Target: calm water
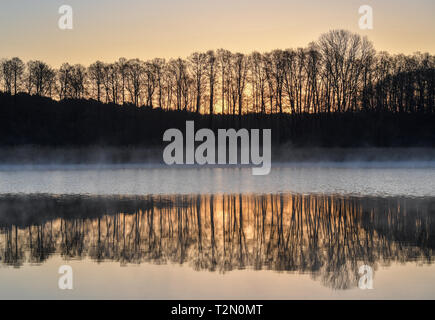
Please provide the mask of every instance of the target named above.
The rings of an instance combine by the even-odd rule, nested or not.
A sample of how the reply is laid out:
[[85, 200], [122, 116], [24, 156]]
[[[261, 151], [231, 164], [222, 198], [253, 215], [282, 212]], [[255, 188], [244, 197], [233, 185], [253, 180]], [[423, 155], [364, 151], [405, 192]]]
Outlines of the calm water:
[[175, 169], [164, 166], [83, 166], [0, 166], [0, 194], [17, 193], [79, 194], [98, 195], [204, 194], [258, 193], [262, 194], [283, 192], [307, 194], [319, 193], [364, 196], [407, 196], [414, 197], [435, 196], [435, 162], [389, 162], [353, 163], [323, 163], [283, 165], [274, 165], [270, 174], [266, 176], [253, 176], [250, 168], [191, 168]]
[[[158, 167], [0, 167], [0, 298], [114, 298], [181, 299], [257, 298], [261, 299], [356, 298], [370, 299], [385, 298], [435, 298], [435, 168], [429, 163], [403, 163], [363, 166], [322, 164], [275, 167], [268, 177], [253, 177], [250, 169], [169, 169]], [[58, 267], [66, 264], [73, 268], [74, 290], [58, 290]], [[361, 290], [358, 286], [362, 264], [373, 268], [373, 290]]]

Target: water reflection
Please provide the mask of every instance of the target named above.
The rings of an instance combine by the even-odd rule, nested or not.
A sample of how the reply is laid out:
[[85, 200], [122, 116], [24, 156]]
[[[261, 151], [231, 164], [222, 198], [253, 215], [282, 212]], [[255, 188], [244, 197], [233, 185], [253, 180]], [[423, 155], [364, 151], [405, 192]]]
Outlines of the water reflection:
[[98, 262], [109, 260], [126, 264], [148, 262], [155, 264], [177, 263], [189, 265], [196, 270], [217, 271], [223, 273], [236, 269], [251, 268], [257, 270], [268, 269], [280, 272], [287, 271], [308, 273], [324, 285], [336, 289], [345, 289], [355, 286], [359, 277], [358, 268], [362, 263], [370, 265], [376, 270], [377, 266], [413, 261], [432, 264], [435, 246], [435, 198], [364, 198], [337, 196], [276, 194], [272, 195], [240, 195], [199, 195], [123, 197], [54, 196], [46, 195], [21, 196], [17, 195], [1, 196], [0, 201], [0, 258], [2, 264], [19, 267], [26, 263], [42, 264], [53, 255], [60, 255], [65, 259], [81, 259], [89, 257]]

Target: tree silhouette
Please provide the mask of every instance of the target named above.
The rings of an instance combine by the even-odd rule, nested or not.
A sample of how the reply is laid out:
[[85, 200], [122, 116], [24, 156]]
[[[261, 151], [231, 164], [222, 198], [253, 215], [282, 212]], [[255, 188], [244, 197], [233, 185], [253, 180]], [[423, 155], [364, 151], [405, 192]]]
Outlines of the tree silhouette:
[[[194, 53], [188, 58], [146, 60], [121, 58], [115, 63], [96, 62], [87, 67], [63, 63], [57, 71], [41, 61], [29, 61], [26, 65], [18, 58], [1, 60], [1, 87], [6, 95], [2, 96], [5, 115], [4, 123], [10, 122], [19, 127], [20, 117], [39, 119], [39, 110], [31, 110], [32, 106], [44, 104], [48, 124], [61, 129], [71, 126], [71, 112], [61, 107], [56, 112], [50, 108], [53, 104], [24, 98], [28, 108], [16, 108], [21, 98], [10, 103], [6, 94], [18, 96], [24, 92], [30, 95], [46, 96], [58, 101], [60, 106], [70, 106], [74, 102], [64, 100], [76, 99], [75, 105], [89, 106], [102, 101], [111, 106], [102, 110], [102, 104], [83, 111], [84, 119], [76, 121], [77, 131], [90, 133], [94, 129], [82, 128], [86, 125], [99, 127], [85, 144], [114, 142], [107, 130], [125, 131], [126, 137], [138, 136], [140, 140], [159, 140], [158, 135], [170, 124], [182, 128], [185, 120], [203, 121], [199, 126], [222, 127], [273, 128], [274, 140], [282, 143], [349, 146], [369, 144], [379, 146], [410, 145], [433, 145], [435, 133], [429, 124], [434, 114], [435, 94], [435, 56], [425, 53], [391, 55], [385, 52], [376, 53], [368, 39], [344, 30], [332, 30], [304, 48], [277, 50], [264, 53], [254, 52], [248, 55], [221, 49]], [[19, 144], [19, 138], [10, 136], [19, 129], [10, 130], [2, 129], [6, 135], [4, 139]], [[53, 144], [53, 138], [34, 141], [29, 133], [27, 144]], [[142, 112], [127, 107], [123, 113], [113, 109], [115, 105], [132, 106], [147, 110]], [[35, 131], [37, 137], [45, 129], [28, 122], [29, 131]], [[158, 132], [145, 136], [139, 126], [149, 126]], [[161, 111], [183, 111], [185, 114], [165, 114], [166, 120], [159, 116]], [[56, 134], [63, 136], [67, 133], [43, 132], [46, 137]], [[134, 139], [124, 139], [123, 144], [137, 144]], [[117, 128], [115, 113], [124, 128]], [[148, 115], [150, 108], [158, 111], [152, 116]], [[202, 114], [219, 115], [202, 119]], [[107, 124], [97, 121], [96, 117], [104, 118]], [[85, 103], [83, 99], [90, 99], [92, 103]], [[194, 112], [195, 116], [185, 112]]]

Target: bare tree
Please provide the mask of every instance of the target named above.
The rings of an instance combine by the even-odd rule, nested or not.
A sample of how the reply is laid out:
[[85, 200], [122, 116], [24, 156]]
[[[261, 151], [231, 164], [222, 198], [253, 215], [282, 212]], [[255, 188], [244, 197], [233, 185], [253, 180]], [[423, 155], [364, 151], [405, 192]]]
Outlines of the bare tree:
[[8, 61], [10, 61], [10, 72], [11, 72], [13, 89], [14, 95], [16, 95], [19, 89], [20, 82], [21, 82], [25, 66], [22, 60], [17, 57], [15, 57]]
[[187, 108], [189, 85], [190, 80], [188, 74], [187, 63], [184, 59], [178, 58], [178, 59], [170, 61], [170, 72], [173, 79], [173, 83], [175, 87], [176, 103], [176, 110], [180, 110], [184, 109], [187, 110]]
[[238, 115], [241, 116], [243, 110], [243, 106], [244, 92], [246, 87], [248, 68], [249, 62], [247, 58], [244, 54], [240, 53], [233, 54], [233, 60], [232, 64], [233, 68], [233, 79], [232, 79], [234, 86], [235, 93], [237, 97], [238, 111]]
[[144, 80], [146, 96], [146, 105], [152, 107], [153, 107], [153, 99], [155, 90], [157, 86], [157, 66], [152, 62], [146, 62], [144, 65]]
[[127, 74], [128, 70], [128, 66], [127, 59], [125, 58], [120, 58], [118, 61], [118, 69], [121, 82], [121, 89], [122, 103], [125, 104], [125, 91]]
[[128, 61], [127, 76], [127, 88], [130, 94], [131, 100], [134, 105], [137, 106], [139, 105], [139, 99], [141, 91], [141, 83], [143, 75], [144, 69], [143, 62], [138, 59], [132, 59]]
[[152, 64], [154, 69], [155, 75], [155, 81], [158, 91], [158, 107], [163, 108], [164, 102], [163, 103], [164, 97], [164, 87], [165, 67], [166, 63], [165, 59], [164, 59], [157, 58], [152, 60]]
[[339, 30], [334, 30], [321, 36], [318, 42], [324, 61], [325, 72], [331, 84], [332, 90], [332, 100], [336, 111], [340, 112], [350, 110], [353, 102], [355, 105], [358, 84], [362, 73], [362, 63], [363, 59], [368, 60], [367, 56], [372, 52], [371, 45], [368, 41], [362, 39], [359, 35], [350, 33], [349, 31]]
[[251, 77], [251, 82], [253, 98], [253, 107], [254, 111], [264, 114], [266, 113], [266, 72], [265, 61], [264, 56], [257, 52], [253, 52], [250, 57]]
[[296, 53], [293, 49], [288, 49], [283, 52], [284, 66], [284, 89], [288, 100], [290, 112], [293, 114], [297, 113], [296, 106], [297, 95], [296, 92]]
[[228, 110], [229, 113], [229, 80], [230, 76], [229, 75], [231, 63], [231, 52], [223, 49], [218, 49], [217, 53], [220, 69], [221, 98], [221, 102], [222, 106], [221, 107], [223, 115], [226, 113], [225, 107], [225, 103], [227, 102]]
[[113, 63], [109, 65], [108, 73], [109, 83], [112, 98], [112, 102], [116, 104], [118, 101], [120, 85], [120, 68], [119, 63]]
[[85, 94], [86, 82], [87, 77], [86, 68], [79, 64], [75, 64], [71, 69], [71, 77], [70, 77], [72, 93], [72, 97], [78, 99], [83, 98]]
[[194, 89], [196, 100], [196, 113], [200, 112], [203, 94], [205, 89], [205, 80], [206, 70], [207, 58], [206, 54], [202, 53], [196, 53], [198, 52], [192, 54], [189, 58], [189, 63], [190, 69], [192, 76], [193, 81], [194, 79]]
[[279, 110], [280, 115], [283, 113], [283, 90], [285, 70], [284, 65], [285, 61], [284, 56], [284, 52], [281, 50], [275, 50], [270, 53], [265, 55], [266, 65], [266, 74], [270, 87], [273, 88], [273, 99], [271, 99], [271, 104], [274, 99], [275, 111]]
[[91, 82], [93, 85], [95, 91], [96, 89], [97, 95], [97, 101], [101, 102], [101, 88], [103, 84], [104, 78], [104, 63], [100, 61], [97, 61], [89, 66], [88, 70], [88, 74]]
[[9, 60], [3, 60], [1, 63], [1, 73], [3, 78], [4, 86], [4, 91], [8, 93], [11, 93], [12, 89], [12, 72], [11, 61]]
[[62, 99], [69, 97], [71, 91], [70, 87], [71, 83], [71, 80], [72, 66], [67, 63], [63, 63], [59, 69], [58, 71], [58, 75], [59, 87], [58, 86], [59, 92], [59, 98]]
[[41, 61], [37, 60], [38, 61], [29, 61], [28, 65], [32, 86], [35, 90], [36, 95], [41, 95], [48, 94], [50, 97], [52, 94], [52, 85], [54, 84], [55, 74], [54, 70], [45, 63]]
[[217, 77], [218, 61], [215, 52], [211, 50], [210, 50], [206, 52], [207, 58], [207, 60], [206, 75], [208, 79], [209, 91], [209, 111], [210, 115], [213, 115], [214, 111], [215, 95], [215, 86], [217, 81]]

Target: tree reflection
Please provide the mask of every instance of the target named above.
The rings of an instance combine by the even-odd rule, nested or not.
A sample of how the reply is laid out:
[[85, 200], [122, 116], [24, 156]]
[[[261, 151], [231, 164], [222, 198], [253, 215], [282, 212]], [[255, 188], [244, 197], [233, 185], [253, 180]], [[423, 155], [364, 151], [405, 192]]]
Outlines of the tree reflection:
[[308, 273], [324, 285], [337, 289], [344, 289], [355, 286], [359, 278], [358, 267], [362, 264], [368, 264], [376, 270], [379, 264], [387, 265], [393, 262], [405, 262], [432, 263], [435, 245], [434, 234], [435, 203], [433, 199], [379, 198], [365, 198], [319, 195], [240, 195], [191, 195], [124, 197], [28, 196], [5, 196], [0, 199], [0, 259], [3, 264], [19, 267], [25, 263], [42, 263], [54, 254], [60, 254], [65, 260], [90, 258], [97, 262], [108, 261], [117, 261], [122, 264], [150, 262], [156, 264], [187, 264], [196, 270], [217, 271], [223, 273], [236, 269], [251, 268], [257, 270], [267, 269], [279, 272], [295, 272]]

